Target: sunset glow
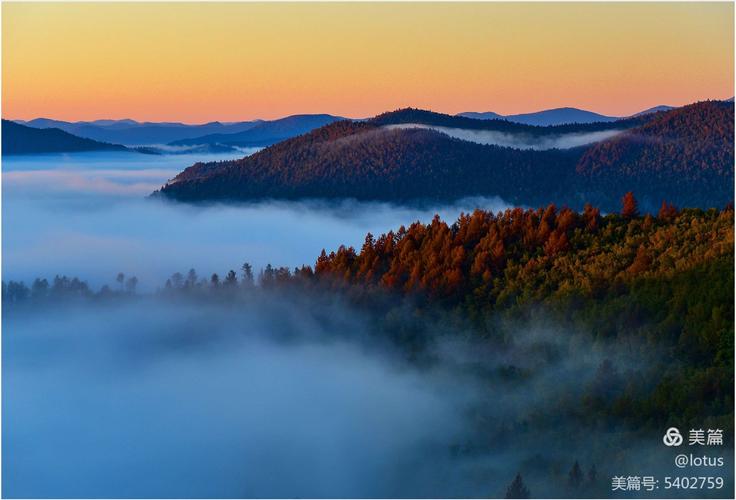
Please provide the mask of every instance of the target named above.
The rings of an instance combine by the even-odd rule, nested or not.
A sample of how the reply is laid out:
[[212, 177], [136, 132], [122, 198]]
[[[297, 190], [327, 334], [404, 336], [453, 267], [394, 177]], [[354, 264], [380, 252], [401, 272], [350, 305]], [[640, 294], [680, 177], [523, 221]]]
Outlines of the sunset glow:
[[574, 106], [610, 115], [626, 115], [658, 104], [679, 105], [705, 99], [725, 99], [733, 95], [733, 3], [567, 4], [393, 4], [236, 4], [190, 3], [185, 4], [3, 3], [3, 117], [26, 120], [40, 116], [69, 120], [131, 118], [139, 120], [200, 122], [271, 118], [298, 113], [326, 113], [359, 118], [408, 105], [449, 113], [490, 110], [501, 113], [518, 113], [563, 106]]

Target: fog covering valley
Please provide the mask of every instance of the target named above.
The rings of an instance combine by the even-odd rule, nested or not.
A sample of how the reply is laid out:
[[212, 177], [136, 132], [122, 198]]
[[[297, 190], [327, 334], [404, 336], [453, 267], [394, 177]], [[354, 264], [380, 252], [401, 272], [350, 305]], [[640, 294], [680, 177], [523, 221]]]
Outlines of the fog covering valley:
[[[672, 474], [671, 454], [657, 433], [642, 433], [619, 422], [587, 420], [573, 411], [586, 393], [606, 394], [610, 380], [646, 384], [660, 352], [633, 339], [615, 344], [556, 323], [540, 308], [523, 318], [499, 317], [489, 326], [490, 338], [479, 338], [460, 316], [417, 309], [411, 298], [386, 297], [380, 307], [360, 306], [343, 294], [324, 290], [239, 285], [234, 293], [191, 294], [163, 289], [171, 275], [193, 269], [204, 280], [250, 262], [256, 274], [268, 264], [290, 267], [313, 265], [321, 250], [349, 244], [359, 248], [368, 232], [378, 235], [418, 220], [428, 223], [436, 213], [449, 222], [478, 207], [499, 212], [508, 206], [499, 198], [465, 199], [451, 205], [412, 207], [350, 201], [265, 202], [235, 205], [184, 205], [146, 196], [191, 163], [234, 156], [85, 154], [3, 158], [3, 279], [30, 282], [35, 278], [78, 277], [96, 290], [107, 284], [113, 292], [103, 297], [38, 301], [5, 308], [3, 323], [4, 497], [501, 497], [518, 472], [535, 497], [609, 496], [611, 475]], [[119, 272], [138, 280], [135, 292], [125, 293], [115, 279]], [[575, 488], [568, 485], [568, 473], [577, 460], [585, 477]], [[726, 497], [733, 488], [733, 476], [727, 473], [726, 489], [700, 493]]]
[[[185, 295], [147, 296], [29, 306], [6, 311], [4, 345], [4, 496], [16, 497], [466, 497], [501, 496], [516, 473], [523, 472], [526, 484], [543, 496], [605, 495], [608, 475], [634, 470], [666, 471], [667, 455], [659, 437], [616, 426], [585, 423], [567, 414], [566, 405], [603, 382], [608, 362], [625, 377], [646, 378], [648, 352], [633, 344], [626, 349], [603, 343], [591, 344], [586, 336], [558, 329], [542, 316], [527, 324], [498, 323], [498, 336], [512, 341], [474, 339], [459, 327], [413, 317], [410, 304], [397, 304], [394, 313], [422, 332], [423, 346], [410, 348], [386, 334], [387, 323], [367, 310], [355, 308], [337, 295], [252, 289], [230, 298], [194, 299]], [[586, 475], [594, 465], [598, 480], [571, 490], [567, 485], [567, 473], [577, 459]]]
[[143, 290], [153, 290], [175, 272], [193, 268], [206, 275], [236, 270], [247, 260], [257, 270], [269, 264], [291, 267], [313, 264], [322, 249], [333, 249], [342, 244], [360, 246], [367, 232], [377, 234], [419, 220], [429, 222], [436, 212], [449, 220], [478, 206], [494, 210], [504, 209], [508, 206], [498, 198], [462, 200], [447, 206], [417, 207], [397, 206], [387, 203], [362, 203], [346, 200], [336, 203], [313, 201], [294, 202], [276, 201], [234, 205], [217, 204], [193, 206], [146, 198], [150, 193], [187, 166], [203, 159], [211, 161], [232, 158], [232, 155], [206, 155], [148, 156], [124, 153], [80, 153], [69, 155], [43, 155], [4, 158], [3, 187], [3, 276], [5, 280], [24, 280], [28, 282], [39, 276], [53, 277], [57, 273], [82, 278], [95, 287], [112, 282], [118, 272], [136, 275]]

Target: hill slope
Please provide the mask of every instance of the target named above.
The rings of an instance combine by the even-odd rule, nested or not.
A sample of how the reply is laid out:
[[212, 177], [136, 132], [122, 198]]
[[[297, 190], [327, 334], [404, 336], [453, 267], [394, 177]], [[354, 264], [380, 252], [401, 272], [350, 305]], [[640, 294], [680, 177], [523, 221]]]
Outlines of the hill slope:
[[473, 195], [496, 194], [511, 200], [536, 199], [536, 188], [543, 183], [545, 193], [556, 187], [559, 176], [571, 171], [579, 152], [521, 150], [483, 145], [461, 140], [427, 129], [388, 129], [372, 123], [337, 122], [300, 137], [282, 142], [246, 158], [230, 162], [198, 164], [186, 169], [160, 191], [165, 196], [184, 201], [199, 201], [216, 199], [239, 200], [259, 198], [355, 198], [365, 200], [404, 201], [419, 199], [432, 200], [450, 200]]
[[[366, 122], [338, 122], [275, 145], [244, 159], [228, 162], [193, 165], [160, 190], [161, 195], [182, 201], [243, 200], [262, 198], [348, 197], [370, 200], [404, 201], [413, 200], [451, 200], [474, 195], [497, 196], [516, 204], [542, 204], [552, 202], [579, 207], [586, 201], [595, 201], [606, 211], [617, 210], [622, 195], [631, 189], [644, 201], [644, 209], [657, 209], [663, 197], [679, 205], [720, 206], [732, 200], [733, 178], [733, 105], [716, 102], [703, 102], [676, 110], [609, 123], [537, 127], [496, 120], [483, 121], [410, 109], [380, 115]], [[435, 125], [452, 128], [501, 131], [507, 134], [545, 135], [594, 131], [625, 127], [626, 132], [593, 145], [563, 150], [521, 150], [455, 139], [434, 130], [386, 127], [402, 123]]]
[[651, 122], [589, 147], [579, 162], [576, 171], [587, 199], [593, 202], [606, 197], [606, 193], [634, 190], [650, 196], [649, 204], [657, 206], [662, 199], [675, 200], [683, 206], [721, 206], [732, 198], [734, 186], [734, 105], [720, 101], [707, 101], [653, 115]]
[[89, 139], [78, 137], [57, 128], [39, 129], [22, 125], [6, 120], [2, 120], [2, 155], [66, 152], [99, 151], [131, 151], [125, 146], [100, 142]]

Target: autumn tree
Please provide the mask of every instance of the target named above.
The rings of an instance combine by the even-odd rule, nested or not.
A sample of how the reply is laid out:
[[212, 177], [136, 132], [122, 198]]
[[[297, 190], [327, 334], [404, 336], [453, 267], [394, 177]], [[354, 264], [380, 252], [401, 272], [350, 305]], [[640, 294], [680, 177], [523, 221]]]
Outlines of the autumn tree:
[[678, 212], [677, 208], [672, 204], [667, 203], [667, 201], [663, 200], [660, 208], [658, 214], [658, 218], [662, 220], [671, 220], [677, 216]]
[[622, 206], [621, 215], [625, 218], [633, 218], [638, 216], [638, 204], [633, 194], [633, 192], [629, 191], [624, 196], [622, 199]]

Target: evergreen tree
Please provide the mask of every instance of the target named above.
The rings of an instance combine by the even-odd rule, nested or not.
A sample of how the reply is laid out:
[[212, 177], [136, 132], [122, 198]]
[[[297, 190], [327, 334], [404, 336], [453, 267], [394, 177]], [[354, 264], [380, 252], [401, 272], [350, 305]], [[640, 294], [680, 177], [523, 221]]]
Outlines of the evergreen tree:
[[252, 286], [254, 283], [254, 277], [251, 264], [245, 261], [241, 268], [243, 274], [242, 283], [245, 286]]
[[595, 465], [592, 465], [588, 472], [588, 480], [591, 485], [594, 485], [597, 477], [597, 470]]
[[229, 287], [235, 287], [237, 284], [237, 276], [234, 270], [230, 270], [226, 276], [224, 282], [225, 285]]
[[524, 485], [522, 477], [520, 473], [517, 473], [516, 477], [512, 482], [507, 489], [505, 497], [507, 499], [526, 499], [530, 498], [530, 493], [527, 487]]
[[584, 477], [582, 470], [577, 460], [576, 460], [573, 466], [568, 475], [568, 485], [574, 489], [578, 489], [582, 484]]

